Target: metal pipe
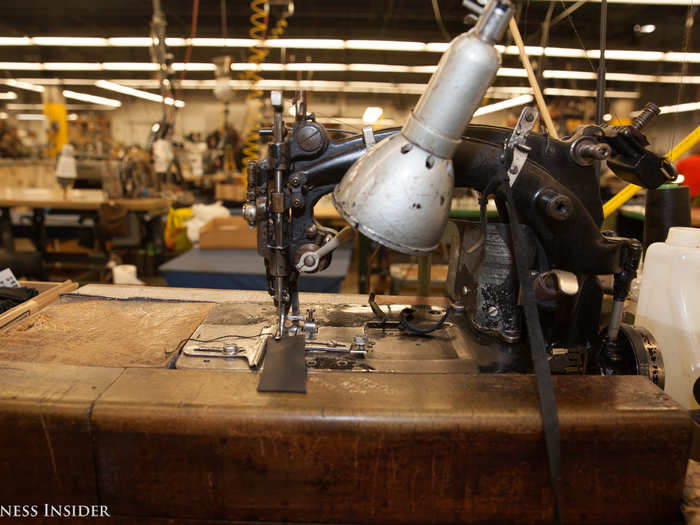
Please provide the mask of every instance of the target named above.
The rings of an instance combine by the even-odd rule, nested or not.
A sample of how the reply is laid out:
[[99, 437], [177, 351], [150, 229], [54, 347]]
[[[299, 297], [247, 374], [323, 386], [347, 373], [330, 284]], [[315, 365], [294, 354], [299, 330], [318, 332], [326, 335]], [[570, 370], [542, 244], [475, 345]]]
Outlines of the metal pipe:
[[618, 336], [623, 313], [624, 300], [614, 300], [610, 318], [608, 326], [607, 337], [610, 342], [614, 342], [617, 341]]

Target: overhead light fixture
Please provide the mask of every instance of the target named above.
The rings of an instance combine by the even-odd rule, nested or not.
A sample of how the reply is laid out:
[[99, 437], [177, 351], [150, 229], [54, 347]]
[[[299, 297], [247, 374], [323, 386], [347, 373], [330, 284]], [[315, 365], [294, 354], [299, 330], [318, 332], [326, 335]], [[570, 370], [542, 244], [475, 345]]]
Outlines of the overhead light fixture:
[[[197, 38], [192, 39], [171, 37], [166, 39], [166, 45], [173, 47], [182, 47], [190, 44], [194, 47], [230, 47], [245, 48], [253, 46], [268, 48], [287, 48], [332, 50], [349, 49], [359, 49], [371, 51], [398, 51], [443, 53], [450, 44], [443, 42], [427, 42], [376, 40], [305, 39], [272, 39], [261, 41], [249, 39]], [[90, 37], [0, 37], [0, 46], [36, 46], [111, 47], [151, 47], [152, 39], [148, 37], [114, 37], [108, 38]], [[606, 57], [611, 60], [685, 62], [700, 62], [700, 53], [691, 53], [636, 50], [616, 50], [606, 50]], [[526, 53], [532, 56], [539, 56], [573, 58], [599, 58], [600, 50], [585, 50], [577, 48], [525, 46]], [[655, 0], [656, 1], [632, 0], [626, 1], [616, 0], [620, 3], [672, 5], [695, 5], [689, 0]], [[519, 49], [515, 46], [496, 46], [499, 51], [507, 55], [519, 56]], [[640, 32], [649, 34], [656, 27], [652, 24], [638, 25]]]
[[610, 113], [606, 113], [608, 114], [603, 115], [602, 120], [605, 122], [609, 122], [612, 120], [612, 116]]
[[695, 111], [700, 110], [700, 102], [690, 102], [692, 103], [677, 104], [679, 105], [664, 106], [660, 107], [660, 114], [676, 113], [683, 112]]
[[152, 44], [152, 39], [149, 37], [115, 37], [113, 38], [108, 38], [106, 45], [110, 46], [121, 47], [150, 47]]
[[26, 46], [31, 45], [31, 39], [28, 37], [0, 37], [0, 46]]
[[[678, 105], [663, 106], [659, 108], [661, 114], [668, 114], [675, 113], [696, 111], [700, 110], [700, 102], [689, 102], [691, 103], [676, 104]], [[639, 115], [642, 111], [634, 111], [630, 113], [630, 117], [634, 118]]]
[[[543, 91], [544, 94], [550, 96], [579, 97], [597, 98], [597, 91], [593, 90], [570, 89], [562, 88], [545, 88]], [[633, 91], [628, 91], [606, 90], [605, 94], [606, 98], [613, 98], [636, 99], [640, 97], [639, 92]]]
[[400, 41], [380, 40], [347, 40], [345, 43], [345, 49], [377, 50], [388, 51], [426, 51], [426, 44], [421, 42]]
[[43, 68], [41, 63], [23, 62], [0, 62], [0, 70], [42, 70]]
[[519, 68], [508, 68], [500, 67], [497, 73], [497, 76], [507, 77], [522, 78], [527, 78], [527, 73], [525, 69]]
[[[322, 117], [318, 116], [317, 119], [318, 121], [322, 122], [326, 121], [330, 123], [337, 124], [352, 126], [365, 126], [368, 124], [364, 122], [363, 118], [353, 117], [334, 116], [332, 117]], [[392, 119], [387, 119], [381, 118], [374, 124], [384, 126], [395, 126], [396, 122]]]
[[7, 92], [0, 92], [0, 100], [13, 100], [17, 98], [17, 94], [14, 92], [9, 91]]
[[16, 118], [19, 120], [30, 121], [43, 121], [46, 117], [42, 114], [33, 113], [31, 114], [18, 114]]
[[67, 115], [67, 120], [70, 121], [74, 121], [78, 120], [78, 115], [74, 113], [72, 113]]
[[[616, 60], [643, 61], [664, 61], [666, 53], [662, 52], [650, 51], [620, 50], [606, 50], [605, 55], [606, 59]], [[587, 54], [589, 58], [598, 59], [601, 53], [597, 50], [588, 52]]]
[[[95, 86], [105, 89], [143, 99], [161, 103], [163, 102], [163, 97], [157, 94], [144, 91], [113, 82], [102, 80], [95, 81]], [[184, 102], [180, 100], [173, 101], [173, 98], [165, 97], [165, 103], [180, 108], [185, 106]]]
[[21, 89], [42, 93], [44, 92], [44, 88], [42, 85], [38, 85], [33, 83], [13, 79], [4, 80], [4, 83], [9, 86]]
[[597, 75], [595, 72], [585, 71], [557, 70], [546, 70], [542, 72], [544, 78], [563, 79], [592, 80], [597, 80]]
[[44, 70], [48, 70], [65, 71], [100, 71], [102, 68], [102, 64], [99, 63], [57, 62], [55, 63], [46, 63], [42, 64]]
[[154, 63], [148, 62], [139, 63], [127, 62], [106, 62], [102, 64], [102, 69], [110, 71], [159, 71], [159, 65]]
[[35, 37], [31, 39], [32, 44], [42, 46], [68, 46], [91, 47], [102, 47], [106, 46], [108, 42], [106, 38], [90, 37]]
[[345, 40], [333, 39], [273, 39], [265, 41], [266, 47], [279, 48], [313, 49], [343, 49], [347, 46]]
[[[116, 109], [116, 107], [93, 104], [66, 104], [66, 109], [69, 111], [110, 111]], [[8, 103], [5, 109], [12, 111], [28, 111], [37, 110], [42, 111], [44, 106], [40, 103]]]
[[173, 71], [214, 71], [216, 68], [213, 63], [173, 63]]
[[634, 29], [635, 33], [642, 34], [649, 34], [653, 33], [656, 29], [656, 26], [653, 24], [646, 24], [642, 25], [636, 24], [633, 29]]
[[114, 107], [120, 107], [121, 103], [119, 100], [111, 99], [103, 97], [87, 94], [76, 92], [69, 90], [63, 90], [63, 95], [65, 98], [77, 100]]
[[383, 109], [380, 107], [373, 107], [371, 106], [366, 108], [363, 114], [362, 119], [363, 123], [368, 125], [372, 125], [377, 123], [383, 113]]
[[524, 95], [489, 105], [478, 108], [474, 113], [474, 117], [483, 115], [499, 111], [506, 109], [523, 105], [530, 103], [533, 99], [533, 95]]
[[0, 112], [0, 119], [6, 119], [8, 118], [8, 114], [5, 112]]

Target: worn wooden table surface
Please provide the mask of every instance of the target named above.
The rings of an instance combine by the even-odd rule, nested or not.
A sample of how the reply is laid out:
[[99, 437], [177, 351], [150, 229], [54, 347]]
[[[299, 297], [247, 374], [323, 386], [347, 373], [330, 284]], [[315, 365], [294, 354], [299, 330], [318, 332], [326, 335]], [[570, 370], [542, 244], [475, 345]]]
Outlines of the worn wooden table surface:
[[[88, 341], [68, 337], [48, 362], [0, 359], [0, 480], [0, 502], [107, 504], [117, 523], [236, 523], [257, 521], [319, 523], [551, 523], [551, 493], [534, 377], [514, 374], [461, 374], [309, 373], [307, 394], [261, 394], [256, 391], [257, 373], [169, 369], [157, 359], [144, 366], [128, 364], [126, 354], [115, 355], [109, 366], [75, 366], [58, 357], [63, 352], [91, 353]], [[652, 384], [641, 377], [554, 377], [561, 426], [562, 452], [561, 499], [564, 524], [673, 523], [680, 518], [680, 501], [691, 433], [688, 415]], [[200, 312], [221, 301], [270, 306], [267, 293], [90, 285], [82, 288], [60, 305], [84, 305], [82, 320], [72, 317], [75, 331], [83, 327], [98, 340], [131, 348], [145, 360], [159, 343], [163, 351], [194, 324]], [[121, 332], [116, 329], [118, 310], [147, 298], [148, 317], [173, 327], [177, 317], [191, 317], [171, 335], [164, 328], [144, 346], [134, 334], [145, 327], [134, 322]], [[303, 304], [363, 304], [367, 297], [302, 294]], [[63, 338], [65, 330], [53, 315], [49, 328]], [[94, 310], [97, 295], [113, 306]]]
[[127, 210], [144, 212], [166, 210], [170, 204], [169, 200], [165, 198], [119, 199], [110, 201], [106, 198], [102, 190], [78, 189], [70, 189], [65, 195], [61, 189], [49, 188], [16, 188], [6, 187], [0, 189], [0, 208], [22, 207], [63, 209], [72, 210], [97, 210], [102, 203], [113, 202], [125, 206]]

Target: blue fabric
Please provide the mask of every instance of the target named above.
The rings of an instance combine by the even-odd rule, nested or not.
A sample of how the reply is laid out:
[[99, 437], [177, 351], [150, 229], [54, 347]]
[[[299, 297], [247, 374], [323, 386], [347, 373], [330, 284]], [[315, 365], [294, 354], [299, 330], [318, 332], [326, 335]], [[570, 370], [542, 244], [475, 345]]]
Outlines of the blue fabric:
[[[264, 259], [254, 250], [201, 250], [196, 248], [160, 266], [160, 271], [166, 279], [169, 286], [179, 287], [254, 290], [267, 290]], [[326, 270], [313, 274], [302, 274], [299, 279], [299, 291], [307, 292], [338, 293], [349, 268], [352, 250], [347, 248], [335, 250], [331, 265]]]

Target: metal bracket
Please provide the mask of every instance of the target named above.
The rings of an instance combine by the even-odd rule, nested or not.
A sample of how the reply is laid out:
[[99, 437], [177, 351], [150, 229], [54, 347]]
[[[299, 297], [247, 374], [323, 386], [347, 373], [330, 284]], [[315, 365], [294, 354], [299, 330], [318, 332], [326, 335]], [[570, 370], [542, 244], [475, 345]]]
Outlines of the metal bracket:
[[526, 161], [531, 148], [526, 145], [527, 138], [534, 126], [539, 114], [538, 110], [533, 107], [526, 106], [522, 111], [518, 121], [510, 138], [506, 143], [504, 154], [506, 159], [510, 159], [510, 165], [507, 172], [510, 186], [513, 186]]
[[371, 149], [376, 143], [376, 140], [374, 134], [373, 128], [371, 126], [367, 126], [362, 128], [362, 133], [364, 142], [367, 150]]
[[343, 244], [353, 239], [354, 239], [354, 231], [350, 226], [346, 226], [335, 236], [328, 242], [315, 251], [309, 252], [305, 254], [301, 258], [296, 267], [299, 272], [308, 272], [308, 273], [316, 271], [322, 258], [330, 253]]

